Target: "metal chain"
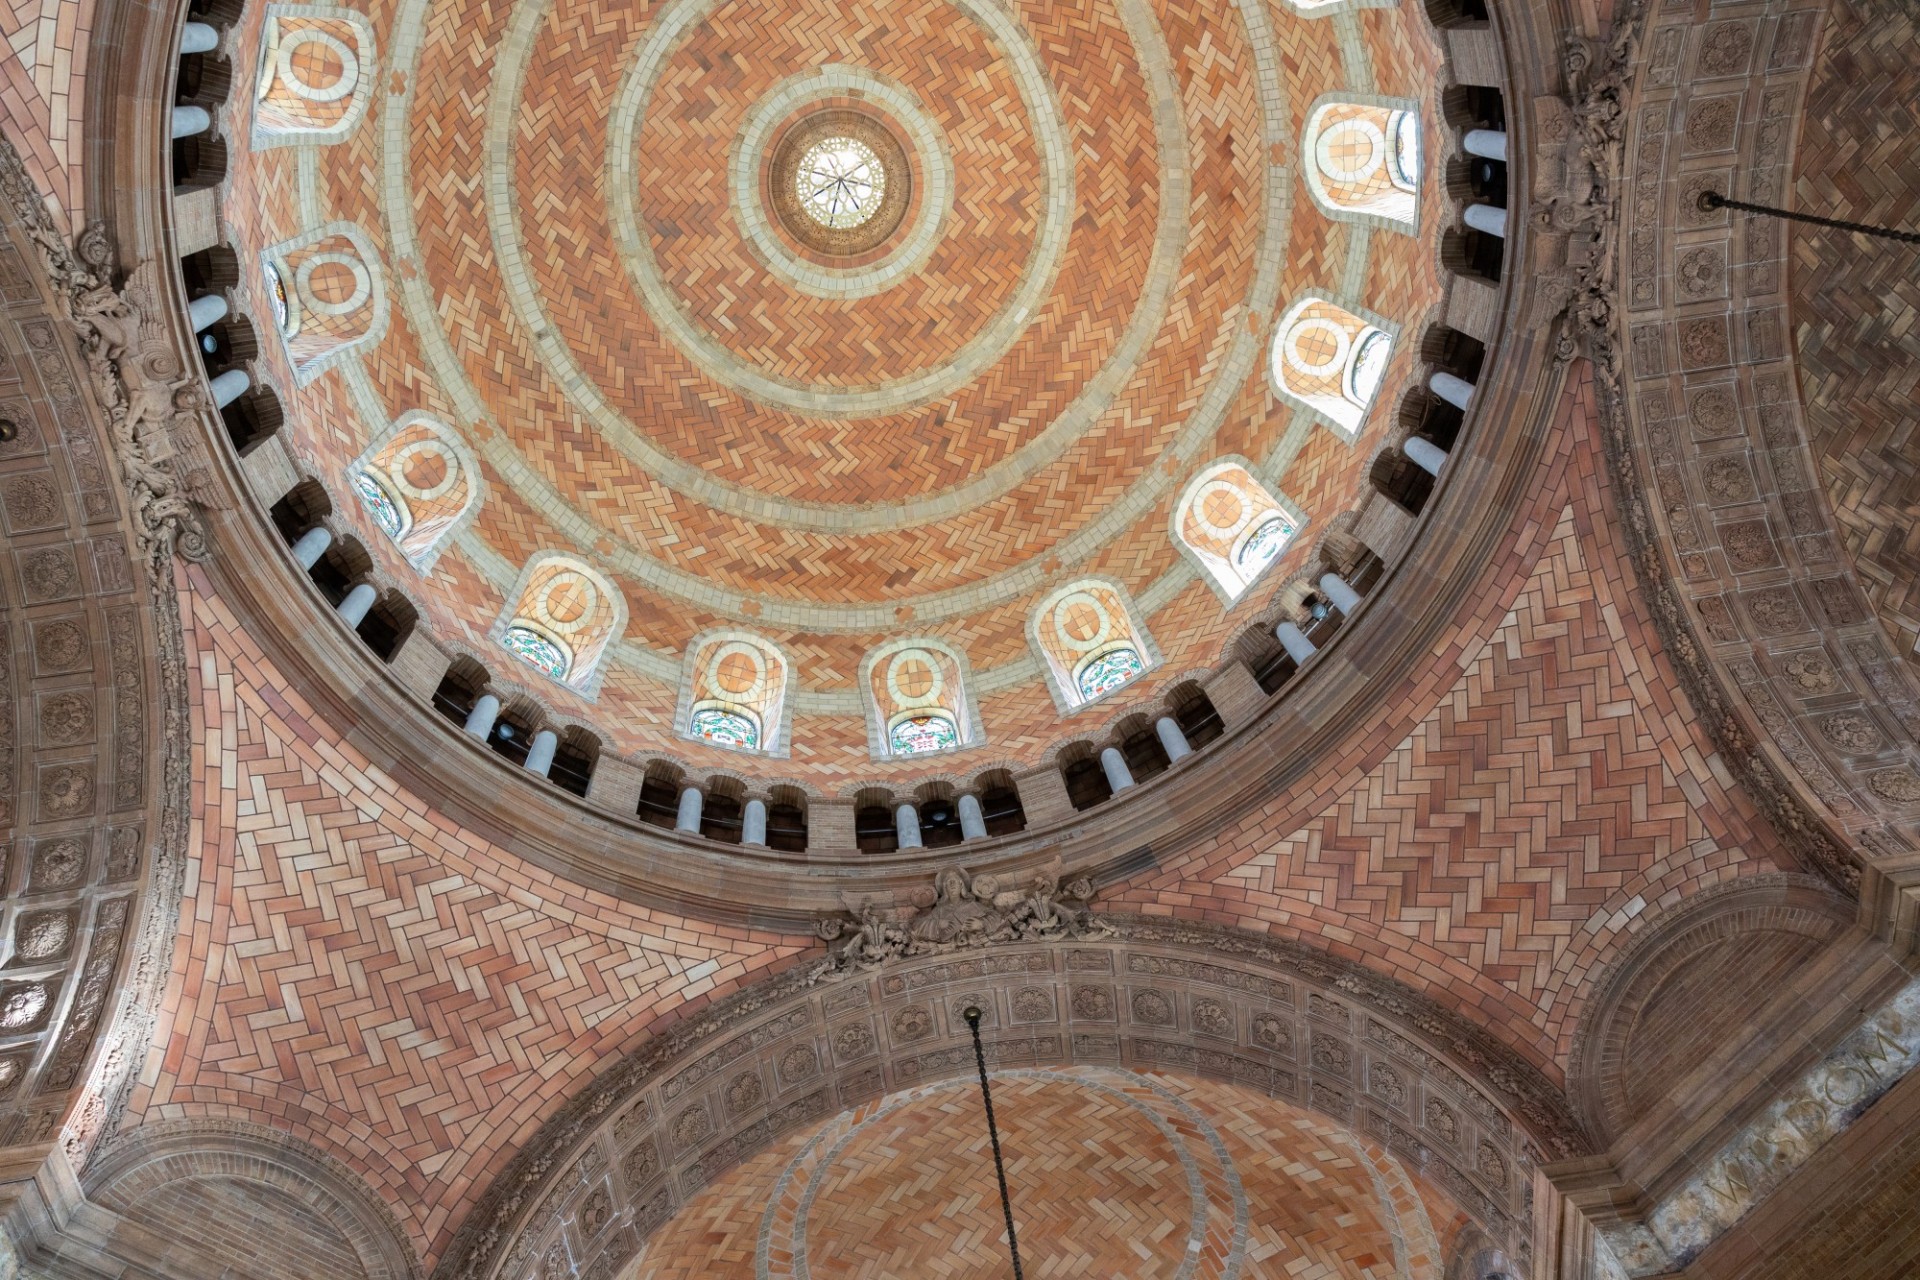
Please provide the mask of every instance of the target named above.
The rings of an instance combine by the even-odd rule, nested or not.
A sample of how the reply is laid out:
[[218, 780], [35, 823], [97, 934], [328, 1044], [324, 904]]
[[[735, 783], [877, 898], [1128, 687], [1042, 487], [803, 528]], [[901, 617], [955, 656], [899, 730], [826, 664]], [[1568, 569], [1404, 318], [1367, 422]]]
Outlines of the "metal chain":
[[970, 1026], [984, 1107], [989, 1131], [1012, 1262], [1014, 1280], [1024, 1280], [1007, 1182], [998, 1135], [985, 1061], [980, 1029], [982, 1014], [978, 1007], [970, 1007], [963, 1013]]
[[1903, 243], [1920, 244], [1920, 233], [1851, 222], [1791, 211], [1729, 199], [1709, 189], [1700, 194], [1699, 203], [1703, 210], [1731, 209], [1894, 240]]

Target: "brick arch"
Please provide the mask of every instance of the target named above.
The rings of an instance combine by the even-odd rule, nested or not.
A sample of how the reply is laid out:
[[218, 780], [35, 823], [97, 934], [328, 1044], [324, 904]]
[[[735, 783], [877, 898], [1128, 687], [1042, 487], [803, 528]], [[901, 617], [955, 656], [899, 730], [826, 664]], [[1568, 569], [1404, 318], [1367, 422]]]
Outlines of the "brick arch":
[[185, 1232], [198, 1241], [202, 1262], [214, 1261], [243, 1270], [265, 1262], [270, 1274], [276, 1259], [298, 1255], [310, 1265], [324, 1265], [343, 1280], [416, 1280], [424, 1274], [397, 1220], [359, 1177], [344, 1165], [287, 1133], [236, 1120], [193, 1119], [155, 1122], [130, 1132], [88, 1170], [85, 1186], [90, 1200], [131, 1224], [163, 1234]]
[[557, 1276], [614, 1274], [707, 1183], [790, 1133], [877, 1098], [974, 1071], [973, 1048], [959, 1010], [973, 1003], [989, 1010], [983, 1037], [991, 1066], [1112, 1066], [1220, 1080], [1315, 1111], [1385, 1148], [1454, 1199], [1495, 1245], [1521, 1254], [1529, 1236], [1528, 1171], [1540, 1161], [1587, 1151], [1588, 1139], [1552, 1084], [1493, 1038], [1403, 986], [1311, 947], [1211, 926], [1113, 915], [1111, 937], [1022, 943], [901, 959], [876, 970], [833, 976], [803, 965], [735, 994], [642, 1045], [563, 1106], [496, 1176], [462, 1223], [435, 1272], [436, 1280], [520, 1280], [536, 1259], [559, 1260]]
[[1852, 921], [1853, 907], [1819, 880], [1795, 875], [1764, 875], [1701, 894], [1659, 918], [1613, 960], [1597, 984], [1597, 994], [1576, 1035], [1569, 1074], [1570, 1095], [1591, 1132], [1605, 1141], [1618, 1136], [1749, 1020], [1753, 1004], [1781, 986]]

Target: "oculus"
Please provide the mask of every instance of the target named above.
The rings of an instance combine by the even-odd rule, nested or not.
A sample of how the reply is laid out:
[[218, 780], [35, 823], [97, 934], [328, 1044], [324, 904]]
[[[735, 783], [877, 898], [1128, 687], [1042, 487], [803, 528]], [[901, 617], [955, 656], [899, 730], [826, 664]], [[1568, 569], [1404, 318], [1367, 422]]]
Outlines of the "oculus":
[[902, 224], [911, 202], [913, 178], [906, 150], [893, 129], [877, 117], [851, 108], [829, 107], [807, 112], [785, 127], [770, 150], [766, 182], [767, 201], [780, 227], [800, 248], [827, 260], [861, 259], [883, 248]]

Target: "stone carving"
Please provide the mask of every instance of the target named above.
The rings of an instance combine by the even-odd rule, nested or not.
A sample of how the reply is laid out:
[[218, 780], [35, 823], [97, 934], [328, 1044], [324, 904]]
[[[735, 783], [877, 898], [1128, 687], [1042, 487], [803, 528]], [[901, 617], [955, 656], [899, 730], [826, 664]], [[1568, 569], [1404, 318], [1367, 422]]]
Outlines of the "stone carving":
[[138, 873], [141, 858], [142, 834], [138, 828], [115, 828], [111, 834], [106, 870], [108, 882], [117, 882], [133, 879]]
[[1863, 754], [1879, 750], [1884, 743], [1884, 739], [1868, 718], [1861, 713], [1845, 712], [1827, 716], [1819, 722], [1819, 729], [1822, 736], [1839, 750], [1854, 754]]
[[690, 1147], [712, 1132], [712, 1119], [703, 1105], [696, 1105], [683, 1112], [674, 1120], [672, 1130], [676, 1143], [683, 1148]]
[[653, 1114], [652, 1108], [646, 1100], [642, 1099], [622, 1115], [614, 1126], [614, 1136], [616, 1145], [624, 1147], [629, 1143], [650, 1124]]
[[755, 1106], [764, 1098], [764, 1087], [758, 1073], [746, 1072], [735, 1077], [726, 1087], [725, 1096], [727, 1108], [730, 1113], [737, 1113]]
[[1783, 665], [1783, 672], [1789, 683], [1805, 694], [1816, 695], [1829, 692], [1836, 687], [1837, 675], [1823, 652], [1807, 651], [1791, 655]]
[[1755, 591], [1744, 597], [1746, 606], [1757, 627], [1764, 633], [1772, 635], [1786, 634], [1806, 629], [1806, 621], [1797, 599], [1790, 587], [1782, 586]]
[[1149, 1025], [1170, 1026], [1174, 1021], [1174, 1011], [1171, 999], [1162, 992], [1150, 989], [1136, 993], [1130, 1002], [1134, 1021]]
[[1280, 1018], [1270, 1015], [1263, 1015], [1255, 1017], [1252, 1024], [1252, 1039], [1255, 1044], [1275, 1052], [1291, 1055], [1293, 1044], [1291, 1028]]
[[94, 715], [92, 699], [86, 693], [66, 692], [49, 696], [42, 700], [39, 711], [39, 734], [42, 744], [54, 746], [71, 745], [89, 740], [93, 735]]
[[932, 1034], [934, 1027], [931, 1011], [922, 1006], [914, 1006], [897, 1011], [892, 1020], [891, 1026], [895, 1040], [908, 1043], [923, 1039]]
[[51, 482], [45, 473], [31, 473], [8, 479], [0, 490], [0, 506], [4, 511], [7, 526], [12, 533], [57, 527], [65, 522], [62, 506]]
[[1747, 72], [1754, 41], [1753, 30], [1743, 22], [1721, 23], [1710, 28], [1702, 44], [1699, 61], [1700, 70], [1708, 76], [1721, 77], [1743, 75]]
[[1459, 1120], [1455, 1112], [1444, 1101], [1430, 1097], [1426, 1103], [1425, 1114], [1427, 1127], [1450, 1143], [1457, 1144], [1459, 1140]]
[[41, 674], [59, 674], [82, 670], [88, 665], [89, 647], [85, 631], [79, 622], [71, 619], [60, 619], [36, 625], [34, 635], [34, 646], [37, 666]]
[[1716, 97], [1695, 101], [1690, 108], [1684, 129], [1684, 136], [1689, 149], [1693, 151], [1717, 151], [1729, 149], [1733, 144], [1733, 133], [1737, 118], [1737, 99], [1729, 97]]
[[797, 1082], [812, 1078], [819, 1070], [818, 1060], [811, 1045], [798, 1045], [786, 1050], [779, 1059], [778, 1070], [782, 1081]]
[[1706, 317], [1682, 321], [1677, 325], [1682, 367], [1694, 369], [1716, 367], [1730, 362], [1726, 317]]
[[1490, 1143], [1483, 1140], [1479, 1145], [1476, 1157], [1476, 1169], [1488, 1183], [1503, 1192], [1508, 1188], [1508, 1169], [1504, 1156]]
[[43, 818], [53, 820], [81, 817], [93, 812], [94, 780], [92, 764], [63, 764], [44, 768], [40, 775], [40, 812]]
[[844, 1061], [869, 1055], [875, 1051], [875, 1041], [871, 1028], [865, 1023], [854, 1023], [839, 1028], [834, 1034], [834, 1050], [837, 1058]]
[[1714, 439], [1739, 434], [1739, 426], [1733, 389], [1729, 386], [1710, 386], [1692, 393], [1689, 403], [1689, 420], [1694, 435], [1701, 439]]
[[1344, 1043], [1316, 1033], [1312, 1040], [1311, 1048], [1312, 1062], [1315, 1067], [1346, 1075], [1351, 1070], [1351, 1052]]
[[1193, 1025], [1197, 1032], [1222, 1039], [1233, 1039], [1235, 1031], [1233, 1014], [1227, 1006], [1216, 1000], [1202, 998], [1195, 1001], [1192, 1010]]
[[73, 940], [74, 922], [72, 910], [26, 912], [16, 921], [13, 964], [39, 964], [61, 959], [68, 953]]
[[638, 1188], [651, 1181], [661, 1171], [661, 1163], [656, 1146], [651, 1139], [647, 1139], [624, 1156], [621, 1167], [622, 1173], [630, 1188]]
[[1722, 547], [1732, 568], [1737, 572], [1746, 572], [1779, 564], [1779, 560], [1765, 519], [1736, 522], [1720, 527]]
[[610, 1197], [605, 1188], [600, 1188], [588, 1197], [581, 1209], [578, 1221], [582, 1237], [590, 1240], [603, 1229], [612, 1216]]
[[1716, 596], [1697, 601], [1697, 607], [1709, 638], [1718, 643], [1730, 643], [1739, 640], [1739, 630], [1733, 620], [1724, 598]]
[[[208, 549], [193, 504], [210, 496], [209, 465], [184, 419], [208, 408], [192, 374], [169, 348], [160, 315], [159, 263], [145, 263], [121, 290], [112, 282], [114, 250], [101, 223], [92, 224], [72, 246], [65, 241], [12, 144], [0, 145], [0, 191], [37, 249], [54, 288], [56, 307], [78, 340], [94, 392], [108, 419], [110, 438], [127, 490], [143, 555], [155, 579], [177, 550], [191, 560], [204, 559]], [[190, 493], [182, 477], [194, 477]]]
[[78, 594], [80, 587], [78, 568], [71, 548], [64, 546], [37, 549], [20, 556], [20, 571], [27, 599], [35, 603], [67, 598]]
[[810, 972], [813, 980], [878, 968], [894, 960], [978, 948], [1002, 943], [1057, 938], [1095, 938], [1109, 935], [1111, 929], [1091, 912], [1092, 883], [1083, 878], [1061, 887], [1057, 860], [1019, 879], [947, 869], [937, 876], [929, 898], [902, 908], [883, 905], [878, 899], [848, 897], [844, 915], [823, 918], [816, 923], [817, 935], [829, 943], [829, 957]]
[[1710, 460], [1702, 466], [1702, 481], [1710, 497], [1715, 503], [1728, 504], [1752, 501], [1756, 496], [1751, 473], [1744, 458], [1737, 455]]
[[1075, 1017], [1093, 1020], [1111, 1021], [1115, 1013], [1112, 992], [1105, 987], [1077, 986], [1072, 989], [1071, 1002], [1072, 1010]]
[[1716, 246], [1700, 246], [1681, 252], [1677, 265], [1677, 274], [1681, 293], [1688, 299], [1695, 300], [1719, 296], [1724, 292], [1726, 265], [1724, 248]]
[[1045, 989], [1037, 987], [1024, 987], [1015, 992], [1012, 998], [1012, 1007], [1015, 1017], [1021, 1021], [1038, 1021], [1051, 1019], [1054, 1013], [1053, 998], [1051, 993]]
[[35, 843], [29, 873], [29, 891], [45, 892], [69, 889], [81, 883], [85, 877], [88, 858], [86, 845], [80, 837], [59, 837]]
[[10, 1034], [35, 1030], [41, 1026], [48, 1012], [51, 1000], [49, 991], [43, 982], [9, 984], [0, 988], [0, 1030]]
[[1868, 788], [1877, 796], [1891, 803], [1900, 804], [1920, 803], [1920, 777], [1908, 769], [1890, 769], [1874, 773], [1867, 778]]
[[1369, 1068], [1369, 1082], [1374, 1095], [1383, 1099], [1397, 1108], [1405, 1109], [1407, 1097], [1406, 1087], [1398, 1071], [1388, 1065], [1376, 1063]]

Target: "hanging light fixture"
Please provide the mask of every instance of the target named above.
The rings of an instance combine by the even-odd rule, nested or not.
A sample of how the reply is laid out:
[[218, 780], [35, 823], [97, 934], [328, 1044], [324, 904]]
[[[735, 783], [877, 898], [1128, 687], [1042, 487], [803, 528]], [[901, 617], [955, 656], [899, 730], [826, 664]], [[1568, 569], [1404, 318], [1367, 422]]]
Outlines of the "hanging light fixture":
[[990, 1083], [987, 1075], [980, 1029], [983, 1013], [979, 1006], [969, 1006], [962, 1013], [971, 1031], [983, 1103], [992, 1149], [1005, 1221], [1014, 1280], [1024, 1280], [1009, 1192], [991, 1097]]

